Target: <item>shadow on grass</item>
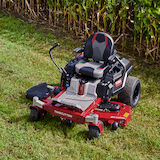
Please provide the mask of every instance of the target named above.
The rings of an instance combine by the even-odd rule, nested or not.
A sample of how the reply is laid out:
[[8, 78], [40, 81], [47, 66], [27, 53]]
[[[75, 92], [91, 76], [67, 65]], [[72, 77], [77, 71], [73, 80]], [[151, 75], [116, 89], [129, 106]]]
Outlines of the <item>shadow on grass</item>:
[[29, 115], [25, 114], [27, 115], [21, 115], [10, 119], [8, 122], [12, 124], [12, 123], [16, 123], [22, 121], [28, 122], [29, 120]]
[[75, 136], [79, 137], [84, 140], [90, 140], [88, 137], [88, 131], [86, 130], [85, 130], [78, 132], [79, 133]]

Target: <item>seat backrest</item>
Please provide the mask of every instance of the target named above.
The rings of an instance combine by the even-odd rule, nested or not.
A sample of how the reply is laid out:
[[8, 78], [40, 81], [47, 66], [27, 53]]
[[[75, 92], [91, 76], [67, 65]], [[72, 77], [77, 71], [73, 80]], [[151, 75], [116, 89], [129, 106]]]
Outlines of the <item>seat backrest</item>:
[[84, 57], [88, 58], [92, 58], [95, 61], [102, 61], [107, 62], [109, 57], [112, 55], [113, 55], [114, 51], [114, 42], [111, 36], [106, 33], [102, 32], [98, 32], [96, 33], [95, 33], [88, 38], [85, 44], [84, 49]]

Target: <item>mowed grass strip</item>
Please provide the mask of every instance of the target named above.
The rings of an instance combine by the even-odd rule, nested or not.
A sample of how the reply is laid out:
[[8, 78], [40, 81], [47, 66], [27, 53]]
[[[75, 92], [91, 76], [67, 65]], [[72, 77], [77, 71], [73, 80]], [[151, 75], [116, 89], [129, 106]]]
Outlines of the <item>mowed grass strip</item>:
[[160, 104], [160, 72], [158, 67], [138, 63], [132, 55], [130, 61], [131, 59], [134, 67], [132, 75], [140, 78], [142, 83], [142, 94], [140, 102], [137, 107], [133, 111], [132, 121], [124, 128], [120, 128], [115, 132], [111, 131], [109, 126], [104, 128], [104, 131], [100, 139], [86, 140], [88, 128], [87, 124], [75, 124], [73, 128], [68, 128], [65, 124], [61, 123], [59, 118], [47, 114], [44, 120], [37, 122], [31, 122], [29, 119], [29, 110], [28, 106], [33, 103], [25, 98], [25, 91], [29, 88], [44, 81], [50, 84], [57, 85], [59, 84], [60, 74], [50, 59], [48, 53], [49, 48], [57, 41], [64, 44], [60, 48], [56, 49], [54, 53], [57, 63], [64, 66], [70, 58], [74, 57], [71, 50], [80, 45], [74, 42], [70, 37], [62, 39], [51, 33], [44, 33], [43, 29], [37, 29], [37, 25], [24, 23], [12, 17], [7, 17], [1, 14], [0, 15], [0, 159], [53, 159], [106, 159], [160, 159]]

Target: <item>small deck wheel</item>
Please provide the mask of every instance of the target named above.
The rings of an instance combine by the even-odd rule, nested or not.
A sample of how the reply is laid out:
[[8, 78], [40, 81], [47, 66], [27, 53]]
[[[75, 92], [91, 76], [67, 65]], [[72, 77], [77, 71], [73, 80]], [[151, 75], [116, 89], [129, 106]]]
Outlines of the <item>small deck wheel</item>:
[[71, 120], [67, 119], [66, 122], [67, 126], [69, 127], [74, 126], [74, 122]]
[[111, 124], [112, 130], [117, 130], [119, 126], [118, 122], [114, 122]]
[[40, 120], [40, 114], [38, 110], [34, 108], [31, 108], [30, 111], [30, 120], [32, 121], [36, 121]]

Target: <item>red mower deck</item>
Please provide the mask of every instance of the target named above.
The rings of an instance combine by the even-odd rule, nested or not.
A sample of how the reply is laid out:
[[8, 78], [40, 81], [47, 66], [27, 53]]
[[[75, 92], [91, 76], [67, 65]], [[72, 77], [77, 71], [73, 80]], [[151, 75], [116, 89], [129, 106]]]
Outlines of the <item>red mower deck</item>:
[[[110, 111], [99, 109], [98, 107], [103, 100], [104, 99], [98, 98], [84, 111], [77, 110], [76, 108], [71, 108], [70, 106], [66, 106], [62, 104], [58, 103], [53, 104], [52, 98], [48, 97], [49, 98], [45, 98], [41, 101], [37, 98], [39, 97], [34, 97], [33, 100], [33, 105], [29, 107], [31, 108], [29, 109], [36, 109], [41, 117], [43, 117], [45, 112], [46, 111], [53, 115], [57, 116], [61, 118], [61, 120], [70, 120], [74, 122], [83, 123], [88, 123], [90, 128], [90, 126], [94, 126], [98, 128], [100, 132], [101, 135], [103, 131], [103, 124], [111, 124], [112, 128], [112, 129], [116, 130], [119, 126], [126, 126], [131, 119], [131, 107], [122, 103], [117, 102], [113, 101], [107, 101], [113, 103], [120, 105], [120, 111]], [[65, 91], [66, 90], [62, 90], [56, 97], [55, 95], [56, 98], [62, 95]]]

